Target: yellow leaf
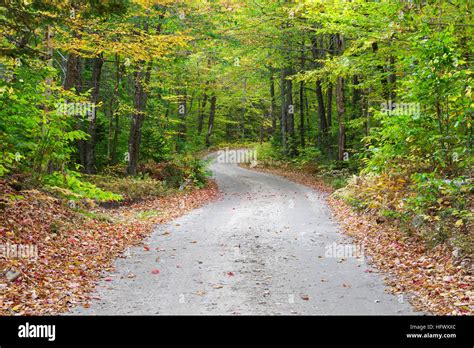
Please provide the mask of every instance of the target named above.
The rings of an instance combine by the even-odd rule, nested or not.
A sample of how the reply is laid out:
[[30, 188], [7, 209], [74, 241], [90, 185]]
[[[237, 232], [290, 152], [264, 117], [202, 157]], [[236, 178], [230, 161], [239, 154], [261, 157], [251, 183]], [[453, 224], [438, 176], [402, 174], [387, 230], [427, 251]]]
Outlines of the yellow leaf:
[[464, 220], [460, 219], [456, 221], [455, 224], [456, 227], [460, 227], [463, 226], [463, 221]]

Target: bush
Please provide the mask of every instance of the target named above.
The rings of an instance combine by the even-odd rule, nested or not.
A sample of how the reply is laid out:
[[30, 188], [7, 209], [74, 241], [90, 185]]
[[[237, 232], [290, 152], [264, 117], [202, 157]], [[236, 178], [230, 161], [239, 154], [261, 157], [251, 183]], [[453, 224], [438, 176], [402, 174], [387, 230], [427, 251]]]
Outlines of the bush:
[[161, 181], [146, 176], [142, 177], [125, 177], [121, 178], [110, 176], [90, 175], [92, 176], [88, 176], [88, 180], [104, 190], [111, 191], [120, 194], [127, 200], [134, 200], [152, 197], [158, 197], [166, 195], [167, 189]]
[[114, 164], [116, 165], [111, 165], [107, 166], [102, 170], [102, 174], [106, 176], [121, 177], [123, 177], [127, 175], [127, 166], [124, 164]]
[[140, 173], [147, 175], [156, 180], [164, 181], [165, 185], [171, 188], [177, 188], [189, 185], [190, 184], [199, 187], [203, 187], [206, 183], [208, 177], [212, 174], [206, 169], [207, 163], [188, 155], [176, 156], [173, 160], [159, 163], [149, 162], [139, 167]]
[[188, 161], [188, 165], [185, 171], [188, 178], [194, 185], [201, 188], [205, 186], [207, 182], [207, 179], [213, 174], [207, 168], [207, 163], [199, 159], [192, 159]]
[[322, 155], [320, 150], [316, 148], [312, 147], [308, 147], [304, 148], [299, 148], [297, 157], [285, 159], [292, 164], [297, 168], [302, 169], [304, 168], [311, 171], [316, 171], [318, 164], [322, 162]]
[[59, 172], [55, 172], [52, 174], [44, 176], [43, 181], [46, 186], [46, 188], [64, 198], [71, 200], [78, 200], [86, 198], [98, 201], [99, 202], [114, 201], [118, 201], [123, 199], [121, 195], [108, 191], [102, 190], [92, 183], [81, 180], [81, 174], [73, 171], [67, 171], [63, 173]]
[[448, 241], [452, 246], [458, 247], [467, 254], [474, 252], [473, 235], [469, 232], [473, 221], [473, 215], [470, 211], [473, 187], [472, 181], [461, 177], [454, 180], [440, 179], [432, 173], [415, 173], [409, 179], [401, 175], [373, 174], [352, 178], [347, 186], [334, 193], [356, 208], [367, 210], [391, 219], [399, 224], [402, 229], [411, 235], [415, 235], [419, 237], [432, 247]]

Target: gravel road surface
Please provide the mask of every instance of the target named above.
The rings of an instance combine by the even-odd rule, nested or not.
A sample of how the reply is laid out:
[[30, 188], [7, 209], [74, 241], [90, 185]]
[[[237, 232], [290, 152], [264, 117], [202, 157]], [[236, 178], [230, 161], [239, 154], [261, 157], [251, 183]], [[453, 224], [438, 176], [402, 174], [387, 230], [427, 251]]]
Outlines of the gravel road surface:
[[147, 252], [142, 246], [131, 248], [116, 263], [116, 272], [106, 275], [114, 280], [99, 282], [90, 308], [77, 307], [72, 314], [89, 315], [223, 314], [228, 315], [248, 314], [253, 315], [348, 315], [353, 314], [372, 315], [413, 314], [411, 307], [402, 297], [386, 293], [382, 277], [368, 266], [362, 257], [353, 257], [359, 250], [345, 238], [332, 217], [322, 193], [276, 176], [244, 169], [235, 164], [222, 164], [214, 160], [211, 168], [224, 197], [191, 212], [165, 225], [159, 225], [145, 243], [151, 248]]

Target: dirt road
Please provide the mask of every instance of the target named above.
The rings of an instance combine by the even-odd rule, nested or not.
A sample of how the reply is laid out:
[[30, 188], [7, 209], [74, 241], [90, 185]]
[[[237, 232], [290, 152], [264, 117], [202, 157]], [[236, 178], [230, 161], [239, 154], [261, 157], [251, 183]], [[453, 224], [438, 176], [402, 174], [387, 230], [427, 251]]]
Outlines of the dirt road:
[[[370, 272], [363, 258], [352, 257], [347, 253], [351, 247], [338, 229], [321, 194], [309, 188], [272, 175], [243, 169], [234, 164], [220, 164], [215, 161], [211, 167], [224, 197], [163, 226], [159, 226], [145, 243], [150, 250], [138, 247], [126, 251], [125, 258], [117, 259], [117, 272], [107, 275], [112, 281], [102, 281], [98, 286], [96, 296], [101, 299], [94, 300], [89, 309], [79, 307], [72, 313], [89, 315], [98, 314], [247, 314], [268, 315], [291, 314], [335, 315], [344, 314], [413, 314], [410, 306], [402, 297], [387, 294], [380, 274]], [[354, 246], [352, 256], [359, 250]], [[347, 252], [341, 256], [338, 250]]]

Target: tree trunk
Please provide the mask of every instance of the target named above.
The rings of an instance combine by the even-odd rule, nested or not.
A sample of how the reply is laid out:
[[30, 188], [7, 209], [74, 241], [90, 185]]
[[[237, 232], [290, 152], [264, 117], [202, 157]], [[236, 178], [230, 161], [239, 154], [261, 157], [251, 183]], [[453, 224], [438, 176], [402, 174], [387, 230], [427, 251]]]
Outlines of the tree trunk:
[[112, 144], [111, 149], [111, 164], [115, 164], [118, 162], [117, 155], [118, 140], [120, 132], [119, 121], [119, 116], [115, 114], [114, 121], [114, 127]]
[[352, 117], [353, 119], [357, 118], [361, 116], [361, 95], [360, 91], [357, 87], [359, 84], [359, 79], [357, 75], [355, 75], [354, 74], [352, 84], [353, 82], [352, 97], [352, 109], [353, 107]]
[[183, 152], [186, 135], [186, 112], [187, 91], [179, 92], [178, 97], [178, 120], [179, 118], [178, 132], [176, 146], [176, 150], [178, 153]]
[[332, 107], [333, 101], [332, 103], [333, 97], [333, 85], [331, 84], [328, 85], [327, 94], [327, 123], [329, 130], [332, 126]]
[[[381, 76], [380, 81], [381, 79], [382, 91], [382, 95], [388, 104], [390, 102], [391, 94], [389, 90], [390, 88], [388, 80], [386, 76], [386, 72], [384, 66], [378, 63], [377, 68], [379, 71]], [[372, 52], [377, 53], [379, 48], [378, 47], [378, 43], [373, 41], [372, 46]]]
[[212, 127], [213, 129], [215, 115], [216, 101], [217, 97], [214, 95], [212, 95], [210, 103], [210, 111], [209, 115], [208, 128], [205, 141], [206, 147], [209, 147], [210, 145], [210, 138], [212, 131]]
[[[344, 84], [344, 80], [342, 77], [338, 77], [337, 81], [336, 90], [336, 101], [338, 117], [338, 160], [344, 160], [345, 140], [345, 126], [344, 122], [345, 112]], [[342, 54], [344, 47], [344, 42], [342, 37], [339, 33], [336, 38], [337, 49], [338, 53]]]
[[64, 80], [63, 87], [66, 91], [72, 88], [75, 88], [77, 93], [79, 92], [80, 68], [81, 67], [80, 62], [80, 57], [72, 53], [68, 55], [66, 66], [66, 75]]
[[[286, 82], [287, 86], [286, 90], [287, 112], [287, 125], [288, 133], [292, 140], [294, 141], [295, 130], [294, 127], [294, 108], [292, 90], [292, 81], [287, 79]], [[292, 151], [294, 150], [292, 145]]]
[[286, 128], [287, 120], [287, 108], [285, 94], [285, 80], [286, 74], [285, 69], [281, 69], [280, 84], [281, 107], [281, 119], [280, 123], [282, 143], [283, 154], [287, 156], [287, 132]]
[[144, 62], [140, 62], [134, 74], [134, 84], [135, 88], [134, 99], [134, 105], [135, 111], [132, 117], [128, 147], [128, 162], [127, 173], [130, 175], [137, 175], [137, 168], [139, 157], [139, 150], [141, 138], [141, 130], [147, 99], [147, 95], [145, 91], [144, 86], [148, 84], [151, 73], [152, 61], [150, 61], [145, 69]]
[[245, 141], [245, 130], [246, 132], [245, 125], [245, 118], [247, 111], [247, 97], [246, 99], [247, 93], [247, 80], [248, 79], [244, 78], [243, 92], [243, 96], [242, 100], [243, 108], [241, 114], [240, 112], [241, 117], [240, 119], [239, 128], [241, 133], [241, 137], [242, 141]]
[[327, 126], [325, 112], [323, 93], [322, 90], [321, 83], [318, 79], [316, 82], [316, 94], [318, 106], [318, 119], [319, 123], [318, 142], [319, 146], [326, 151], [328, 146], [327, 137], [328, 139], [327, 132]]
[[[81, 58], [73, 53], [68, 55], [65, 70], [66, 68], [65, 80], [64, 78], [63, 87], [65, 90], [69, 90], [75, 88], [76, 93], [81, 93], [81, 73], [82, 67], [81, 62]], [[85, 140], [77, 140], [78, 156], [78, 162], [84, 166], [85, 162]], [[78, 115], [74, 115], [77, 119], [74, 126], [75, 130], [83, 130], [83, 121]]]
[[305, 91], [304, 98], [305, 104], [306, 122], [306, 126], [308, 134], [311, 130], [310, 116], [309, 111], [309, 104], [307, 94]]
[[99, 97], [100, 78], [103, 64], [104, 60], [102, 54], [97, 57], [94, 60], [92, 75], [92, 91], [91, 96], [93, 109], [92, 112], [93, 112], [92, 117], [89, 118], [88, 130], [89, 138], [86, 142], [85, 151], [85, 169], [86, 173], [91, 174], [95, 172], [95, 156], [96, 134], [96, 120], [97, 116], [96, 111], [96, 105], [98, 101]]
[[204, 93], [203, 100], [199, 110], [198, 119], [198, 135], [201, 135], [203, 127], [204, 116], [205, 112], [205, 108], [207, 101], [208, 96], [206, 95], [208, 94]]
[[[38, 149], [37, 161], [34, 165], [34, 173], [41, 176], [47, 169], [50, 175], [51, 174], [53, 167], [50, 159], [47, 164], [45, 163], [46, 145], [48, 134], [49, 132], [44, 121], [41, 124], [41, 140], [40, 138], [41, 145], [39, 151]], [[54, 49], [52, 43], [52, 39], [54, 35], [53, 28], [48, 24], [45, 35], [44, 43], [46, 50], [44, 59], [49, 67], [53, 67], [53, 59]], [[49, 99], [51, 95], [52, 78], [48, 76], [45, 80], [46, 88], [45, 93], [45, 98]], [[49, 112], [48, 111], [48, 106], [44, 104], [43, 108], [45, 113]]]
[[300, 108], [300, 142], [302, 147], [304, 148], [305, 146], [305, 125], [304, 104], [304, 82], [300, 82], [299, 96]]
[[273, 73], [270, 76], [270, 90], [271, 104], [270, 108], [272, 124], [271, 132], [272, 136], [276, 130], [276, 114], [275, 95], [275, 89]]
[[[287, 118], [286, 116], [287, 124], [286, 126], [287, 130], [287, 142], [288, 154], [293, 158], [296, 154], [296, 144], [295, 131], [294, 104], [293, 99], [292, 80], [286, 79], [286, 102]], [[291, 75], [290, 71], [286, 71], [286, 76]]]
[[369, 103], [368, 102], [368, 92], [364, 91], [364, 92], [362, 95], [362, 112], [365, 119], [365, 136], [367, 136], [369, 135], [370, 127], [370, 116], [368, 108]]
[[337, 81], [336, 90], [336, 100], [338, 116], [338, 123], [339, 127], [338, 138], [338, 160], [342, 161], [344, 159], [345, 139], [345, 130], [344, 119], [345, 113], [344, 98], [344, 82], [343, 78], [339, 77]]
[[389, 64], [390, 74], [388, 78], [388, 80], [390, 85], [390, 89], [389, 94], [392, 101], [396, 100], [396, 91], [395, 93], [396, 87], [396, 77], [395, 70], [396, 72], [395, 62], [395, 58], [392, 54], [389, 59]]
[[[303, 149], [305, 146], [305, 130], [304, 103], [304, 82], [300, 80], [299, 89], [299, 95], [300, 117], [300, 144]], [[304, 38], [301, 44], [301, 48], [300, 67], [301, 71], [304, 71], [305, 67], [305, 42]]]
[[109, 103], [109, 128], [107, 140], [107, 158], [110, 164], [112, 160], [112, 150], [113, 146], [112, 143], [115, 137], [114, 131], [116, 130], [114, 126], [114, 113], [115, 115], [114, 105], [117, 98], [120, 81], [120, 68], [119, 63], [120, 63], [118, 54], [115, 54], [115, 64], [116, 72], [114, 88]]

